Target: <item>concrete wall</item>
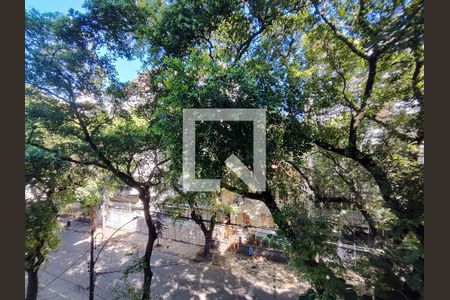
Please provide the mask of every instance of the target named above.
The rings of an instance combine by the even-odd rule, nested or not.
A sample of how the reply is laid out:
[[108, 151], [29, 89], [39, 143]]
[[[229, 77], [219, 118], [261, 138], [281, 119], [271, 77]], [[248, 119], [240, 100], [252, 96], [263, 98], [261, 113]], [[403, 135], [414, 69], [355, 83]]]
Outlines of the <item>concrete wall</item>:
[[[168, 216], [163, 214], [159, 214], [165, 226], [163, 230], [162, 237], [168, 239], [200, 245], [204, 245], [204, 236], [199, 226], [192, 219], [183, 219], [173, 220]], [[247, 227], [235, 225], [228, 225], [217, 223], [213, 235], [219, 246], [227, 248], [234, 243], [238, 243], [240, 239], [244, 244], [252, 234], [259, 237], [264, 237], [270, 234], [275, 234], [275, 230], [266, 228], [261, 228]], [[102, 211], [99, 215], [103, 217], [104, 213], [105, 226], [113, 228], [118, 228], [131, 220], [136, 216], [140, 218], [133, 221], [123, 227], [124, 229], [135, 232], [147, 233], [148, 231], [142, 210], [129, 210], [121, 208], [108, 208], [106, 211]]]

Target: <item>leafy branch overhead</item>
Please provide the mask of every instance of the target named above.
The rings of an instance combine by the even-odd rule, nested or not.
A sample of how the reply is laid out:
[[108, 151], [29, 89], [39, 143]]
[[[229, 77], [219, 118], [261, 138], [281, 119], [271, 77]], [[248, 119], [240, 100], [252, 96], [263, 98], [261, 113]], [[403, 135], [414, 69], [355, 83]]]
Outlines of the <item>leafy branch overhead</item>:
[[[423, 295], [424, 199], [423, 177], [424, 121], [424, 1], [332, 0], [323, 1], [289, 0], [263, 1], [127, 1], [90, 0], [85, 3], [86, 12], [71, 11], [67, 14], [41, 14], [31, 9], [26, 15], [26, 144], [27, 166], [38, 167], [26, 175], [32, 184], [52, 187], [73, 180], [75, 176], [52, 177], [55, 170], [83, 170], [76, 174], [106, 174], [139, 192], [149, 230], [149, 240], [143, 261], [144, 271], [143, 299], [149, 299], [152, 274], [150, 265], [153, 243], [159, 234], [149, 209], [163, 193], [178, 192], [170, 200], [171, 210], [186, 209], [205, 234], [205, 241], [211, 240], [215, 222], [236, 210], [234, 203], [225, 201], [225, 191], [263, 202], [269, 210], [290, 256], [290, 266], [311, 283], [313, 293], [320, 299], [348, 298], [369, 294], [382, 299], [418, 299]], [[223, 163], [233, 153], [251, 170], [253, 159], [253, 128], [246, 122], [199, 122], [196, 126], [196, 177], [221, 179], [222, 194], [181, 193], [179, 187], [182, 170], [182, 111], [187, 108], [264, 108], [267, 112], [267, 191], [252, 193]], [[120, 83], [113, 63], [119, 57], [138, 58], [145, 62], [140, 75], [130, 82]], [[374, 247], [380, 252], [361, 254], [351, 266], [337, 254], [335, 244], [349, 241], [351, 235], [355, 244]], [[348, 220], [349, 211], [360, 214], [369, 232], [355, 232]], [[351, 272], [364, 279], [364, 290], [349, 285], [348, 277]], [[41, 170], [39, 164], [49, 166]]]

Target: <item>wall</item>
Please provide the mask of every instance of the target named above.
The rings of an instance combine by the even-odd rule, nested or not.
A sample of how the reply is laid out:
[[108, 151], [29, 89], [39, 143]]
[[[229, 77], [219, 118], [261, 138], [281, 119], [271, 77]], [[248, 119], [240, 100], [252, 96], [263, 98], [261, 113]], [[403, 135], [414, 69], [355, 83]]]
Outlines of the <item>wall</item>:
[[[192, 219], [183, 219], [173, 220], [167, 215], [160, 213], [154, 213], [154, 215], [159, 214], [165, 226], [163, 230], [162, 237], [168, 239], [200, 245], [204, 245], [204, 236], [199, 226]], [[217, 242], [219, 247], [227, 248], [233, 244], [238, 243], [240, 238], [241, 242], [245, 243], [251, 234], [261, 237], [265, 237], [269, 234], [275, 234], [275, 230], [267, 228], [261, 228], [247, 227], [236, 225], [227, 225], [219, 223], [216, 224], [213, 236]], [[105, 214], [105, 224], [107, 227], [118, 228], [132, 219], [137, 216], [140, 218], [131, 222], [123, 227], [124, 229], [135, 232], [147, 233], [148, 231], [142, 210], [138, 210], [122, 208], [108, 208], [105, 213], [103, 210], [99, 215]]]

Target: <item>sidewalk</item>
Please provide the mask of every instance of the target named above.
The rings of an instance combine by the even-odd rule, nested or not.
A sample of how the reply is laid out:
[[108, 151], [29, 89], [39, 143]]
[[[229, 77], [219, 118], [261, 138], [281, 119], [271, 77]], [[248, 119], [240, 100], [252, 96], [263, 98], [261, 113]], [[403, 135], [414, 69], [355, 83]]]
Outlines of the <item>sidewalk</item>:
[[[154, 273], [151, 290], [153, 299], [297, 299], [299, 294], [307, 290], [308, 284], [298, 282], [294, 274], [288, 271], [285, 264], [269, 262], [262, 258], [252, 258], [240, 256], [228, 252], [223, 255], [214, 253], [213, 260], [206, 262], [200, 262], [193, 260], [202, 249], [198, 246], [169, 240], [160, 239], [161, 246], [155, 246], [152, 258], [152, 268]], [[39, 294], [39, 299], [88, 299], [88, 277], [89, 241], [88, 224], [79, 222], [73, 222], [72, 226], [61, 234], [62, 242], [60, 249], [51, 254], [48, 263], [42, 269], [39, 274], [41, 287]], [[96, 272], [108, 272], [97, 277], [96, 298], [109, 300], [115, 298], [114, 288], [123, 285], [122, 274], [123, 270], [132, 263], [132, 256], [139, 252], [140, 257], [144, 251], [147, 238], [145, 234], [120, 230], [110, 241], [101, 255], [96, 266]], [[142, 280], [142, 274], [138, 273], [130, 277], [139, 287]], [[111, 228], [105, 228], [103, 240], [107, 239], [115, 230]], [[102, 233], [100, 227], [97, 232]], [[68, 271], [57, 277], [66, 270]], [[101, 234], [96, 237], [101, 238]]]

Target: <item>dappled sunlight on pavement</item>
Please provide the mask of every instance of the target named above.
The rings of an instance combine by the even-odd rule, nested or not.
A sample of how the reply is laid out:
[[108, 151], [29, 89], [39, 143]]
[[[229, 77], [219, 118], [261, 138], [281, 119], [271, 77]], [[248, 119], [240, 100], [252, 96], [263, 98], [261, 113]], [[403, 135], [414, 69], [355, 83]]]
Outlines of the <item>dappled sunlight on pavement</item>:
[[[217, 250], [213, 250], [213, 258], [207, 261], [199, 260], [196, 255], [202, 250], [199, 246], [184, 243], [161, 239], [161, 246], [155, 246], [152, 259], [152, 267], [154, 274], [151, 290], [153, 299], [297, 299], [300, 294], [308, 289], [309, 285], [298, 281], [293, 273], [288, 270], [285, 264], [268, 261], [262, 257], [254, 258], [246, 257], [228, 252], [221, 254]], [[39, 292], [39, 299], [88, 299], [88, 287], [89, 279], [88, 270], [89, 248], [88, 231], [82, 231], [86, 224], [79, 222], [73, 222], [73, 226], [61, 233], [62, 243], [61, 248], [51, 254], [47, 263], [39, 273], [41, 290]], [[96, 266], [97, 275], [96, 298], [101, 299], [113, 299], [117, 296], [115, 290], [123, 286], [123, 271], [129, 266], [133, 264], [133, 257], [141, 256], [145, 248], [146, 238], [145, 234], [124, 231], [116, 234], [110, 241], [101, 254]], [[131, 273], [128, 281], [139, 287], [142, 281], [142, 273]], [[104, 242], [115, 230], [106, 227], [102, 237]], [[99, 241], [96, 252], [103, 243]]]

